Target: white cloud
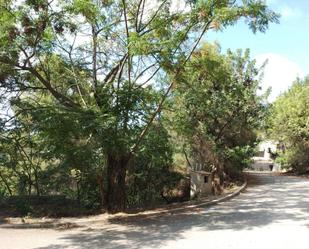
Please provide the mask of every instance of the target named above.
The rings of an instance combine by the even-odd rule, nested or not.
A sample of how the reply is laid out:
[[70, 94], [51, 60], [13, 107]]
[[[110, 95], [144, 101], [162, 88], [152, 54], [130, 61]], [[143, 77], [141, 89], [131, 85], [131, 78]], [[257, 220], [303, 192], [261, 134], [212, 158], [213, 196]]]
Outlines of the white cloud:
[[293, 8], [289, 6], [282, 6], [279, 11], [282, 17], [282, 18], [286, 19], [291, 18], [298, 18], [302, 17], [302, 13], [301, 10], [297, 9], [298, 8]]
[[260, 66], [267, 60], [269, 60], [264, 70], [264, 76], [262, 82], [262, 90], [264, 91], [271, 87], [272, 91], [269, 97], [270, 102], [274, 101], [277, 96], [281, 93], [285, 91], [290, 87], [294, 80], [298, 77], [303, 78], [304, 74], [299, 65], [287, 58], [278, 54], [270, 53], [262, 54], [255, 57], [258, 66]]

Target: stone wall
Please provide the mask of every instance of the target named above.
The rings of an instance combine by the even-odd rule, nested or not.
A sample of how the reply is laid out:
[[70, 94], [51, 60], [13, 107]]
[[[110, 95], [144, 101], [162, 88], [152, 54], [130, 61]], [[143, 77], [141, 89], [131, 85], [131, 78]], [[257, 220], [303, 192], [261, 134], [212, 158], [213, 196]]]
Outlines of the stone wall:
[[200, 171], [193, 171], [190, 173], [191, 179], [191, 186], [190, 197], [192, 198], [206, 196], [212, 194], [212, 182], [211, 173]]

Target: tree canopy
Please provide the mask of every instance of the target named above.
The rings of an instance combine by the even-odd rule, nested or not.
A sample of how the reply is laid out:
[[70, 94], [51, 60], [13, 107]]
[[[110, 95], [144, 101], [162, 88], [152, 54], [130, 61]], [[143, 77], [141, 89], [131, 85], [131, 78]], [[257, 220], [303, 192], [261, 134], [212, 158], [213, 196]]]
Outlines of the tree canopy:
[[[9, 103], [14, 115], [3, 120], [4, 138], [16, 132], [24, 138], [28, 137], [26, 149], [31, 151], [32, 145], [36, 146], [40, 156], [44, 158], [43, 168], [58, 168], [54, 165], [66, 167], [65, 173], [80, 178], [96, 178], [102, 202], [112, 212], [121, 211], [126, 208], [126, 185], [130, 169], [134, 167], [139, 155], [156, 141], [150, 143], [146, 140], [157, 137], [151, 133], [155, 131], [158, 137], [166, 135], [156, 127], [162, 127], [160, 116], [167, 98], [171, 96], [174, 87], [181, 78], [181, 73], [193, 55], [205, 33], [210, 30], [222, 30], [226, 27], [234, 24], [243, 17], [253, 32], [260, 31], [265, 32], [270, 22], [277, 22], [278, 16], [265, 5], [264, 1], [220, 1], [210, 0], [186, 1], [184, 11], [173, 7], [173, 1], [164, 0], [151, 2], [144, 0], [121, 0], [95, 1], [68, 0], [62, 1], [34, 0], [18, 1], [0, 0], [0, 79], [1, 93], [5, 103]], [[30, 159], [20, 150], [20, 157], [26, 157], [31, 166], [37, 159]], [[40, 137], [40, 142], [32, 141]]]
[[304, 79], [297, 79], [293, 84], [290, 89], [281, 95], [274, 103], [271, 109], [269, 126], [270, 126], [269, 132], [271, 137], [275, 140], [283, 144], [283, 150], [280, 156], [277, 160], [285, 166], [290, 167], [295, 171], [299, 173], [303, 173], [309, 170], [309, 158], [308, 154], [309, 150], [309, 98], [308, 100], [309, 92], [309, 78], [307, 77]]
[[225, 55], [220, 54], [219, 46], [206, 44], [202, 48], [195, 53], [182, 75], [183, 77], [176, 87], [175, 100], [175, 104], [178, 111], [175, 116], [175, 121], [178, 125], [180, 134], [186, 137], [187, 144], [192, 160], [191, 167], [196, 170], [200, 170], [228, 172], [240, 170], [248, 166], [256, 139], [256, 131], [260, 128], [266, 114], [265, 95], [258, 96], [257, 91], [259, 87], [259, 75], [260, 69], [255, 66], [255, 61], [250, 59], [248, 49], [244, 53], [240, 50], [234, 53], [230, 51]]

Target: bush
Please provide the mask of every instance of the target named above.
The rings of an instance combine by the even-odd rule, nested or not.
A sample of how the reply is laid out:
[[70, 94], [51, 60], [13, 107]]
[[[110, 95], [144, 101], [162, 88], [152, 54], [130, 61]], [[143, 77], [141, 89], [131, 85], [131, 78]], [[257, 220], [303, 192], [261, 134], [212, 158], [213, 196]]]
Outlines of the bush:
[[0, 185], [0, 201], [6, 199], [4, 198], [8, 197], [8, 192], [7, 194], [6, 188]]
[[242, 146], [244, 147], [237, 146], [227, 151], [227, 160], [232, 164], [234, 168], [238, 169], [240, 171], [244, 170], [244, 169], [249, 167], [252, 163], [252, 158], [254, 155], [255, 149], [250, 146]]
[[24, 199], [18, 199], [17, 203], [16, 201], [16, 207], [15, 205], [16, 212], [22, 216], [26, 216], [30, 214], [33, 210], [28, 200]]
[[276, 163], [282, 164], [283, 168], [290, 169], [294, 172], [301, 174], [308, 173], [309, 171], [309, 147], [304, 144], [299, 144], [292, 148], [289, 148], [285, 153], [281, 153], [277, 159], [276, 158]]
[[172, 146], [169, 141], [169, 136], [162, 124], [156, 123], [151, 128], [141, 147], [140, 152], [135, 159], [134, 164], [134, 171], [128, 174], [128, 207], [146, 207], [163, 201], [162, 196], [162, 192], [166, 189], [172, 189], [178, 184], [183, 177], [180, 173], [174, 172], [172, 168], [173, 160], [172, 158], [173, 154]]
[[45, 195], [43, 196], [15, 196], [9, 197], [4, 200], [0, 203], [0, 212], [4, 213], [9, 216], [21, 216], [44, 217], [44, 216], [51, 217], [66, 217], [84, 215], [88, 215], [92, 214], [97, 213], [97, 210], [87, 208], [79, 204], [78, 201], [66, 198], [64, 195]]

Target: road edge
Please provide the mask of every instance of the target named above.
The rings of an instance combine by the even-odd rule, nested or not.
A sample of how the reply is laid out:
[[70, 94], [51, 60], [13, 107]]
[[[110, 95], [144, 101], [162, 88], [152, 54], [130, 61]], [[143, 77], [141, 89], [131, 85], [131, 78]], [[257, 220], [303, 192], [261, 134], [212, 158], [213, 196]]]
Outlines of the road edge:
[[[247, 188], [248, 183], [246, 179], [245, 182], [235, 191], [217, 199], [204, 201], [202, 200], [195, 204], [190, 204], [189, 205], [190, 201], [183, 204], [183, 206], [175, 208], [159, 210], [155, 211], [150, 211], [142, 212], [134, 214], [122, 214], [110, 215], [107, 219], [113, 219], [130, 218], [134, 217], [135, 218], [143, 218], [151, 216], [155, 216], [167, 214], [171, 214], [196, 208], [204, 207], [213, 206], [231, 199], [237, 196]], [[44, 222], [40, 223], [23, 223], [13, 224], [8, 223], [0, 224], [0, 229], [6, 229], [4, 228], [13, 229], [70, 229], [75, 228], [82, 227], [88, 224], [91, 224], [102, 221], [100, 218], [89, 218], [89, 219], [85, 221], [77, 221], [69, 222], [59, 220], [57, 221]]]

